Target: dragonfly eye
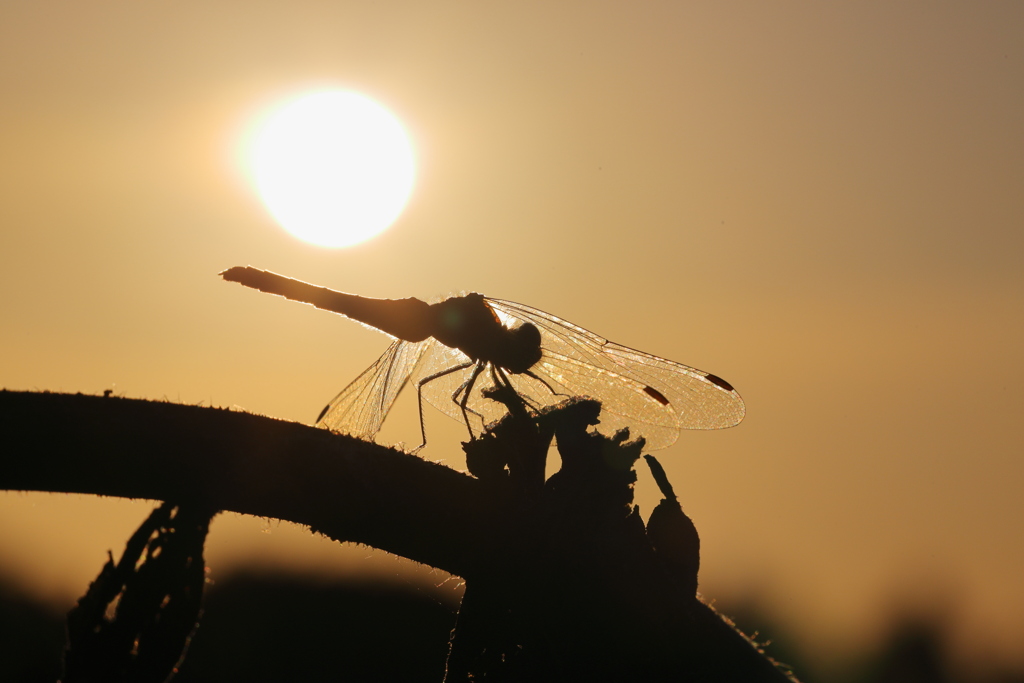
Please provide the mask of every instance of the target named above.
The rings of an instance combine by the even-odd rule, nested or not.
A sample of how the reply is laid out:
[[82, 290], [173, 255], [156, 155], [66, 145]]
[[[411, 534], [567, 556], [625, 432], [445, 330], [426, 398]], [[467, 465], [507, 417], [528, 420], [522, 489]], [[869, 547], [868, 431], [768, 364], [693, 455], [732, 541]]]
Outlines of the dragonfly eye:
[[520, 345], [525, 348], [532, 347], [539, 347], [541, 343], [541, 337], [538, 329], [533, 323], [524, 323], [510, 331], [515, 337]]
[[514, 341], [508, 357], [502, 365], [507, 369], [515, 373], [525, 372], [541, 359], [541, 336], [537, 327], [533, 324], [527, 322], [509, 331], [511, 337]]

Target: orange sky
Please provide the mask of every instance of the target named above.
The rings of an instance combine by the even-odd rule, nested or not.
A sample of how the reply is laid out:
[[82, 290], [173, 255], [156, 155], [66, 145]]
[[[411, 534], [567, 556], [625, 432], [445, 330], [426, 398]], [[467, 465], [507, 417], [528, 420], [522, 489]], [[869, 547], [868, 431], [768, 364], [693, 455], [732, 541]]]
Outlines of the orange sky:
[[[1024, 431], [1021, 427], [1024, 269], [1024, 6], [1017, 2], [959, 3], [512, 3], [508, 4], [265, 2], [42, 2], [0, 6], [0, 387], [126, 395], [238, 407], [309, 423], [331, 397], [386, 349], [387, 339], [335, 316], [220, 282], [218, 271], [246, 263], [345, 291], [385, 298], [476, 291], [537, 306], [619, 342], [720, 374], [747, 399], [748, 419], [733, 431], [685, 434], [660, 456], [702, 538], [702, 591], [725, 602], [754, 594], [809, 647], [857, 648], [900, 605], [939, 604], [955, 617], [958, 646], [1018, 659], [1024, 597]], [[240, 170], [237, 149], [249, 122], [280, 99], [323, 84], [351, 88], [378, 100], [405, 123], [417, 152], [417, 183], [406, 211], [388, 233], [355, 248], [325, 251], [298, 241], [274, 225]], [[0, 493], [0, 571], [17, 575], [42, 594], [73, 598], [142, 519], [150, 504], [40, 494]], [[324, 571], [396, 570], [401, 565], [261, 521], [225, 516], [212, 527], [210, 563], [217, 574], [237, 562], [279, 564], [286, 553]], [[426, 455], [459, 465], [457, 424], [436, 414]], [[381, 439], [414, 441], [418, 436], [408, 404], [388, 425]], [[643, 472], [637, 498], [647, 513], [655, 502], [655, 486]]]

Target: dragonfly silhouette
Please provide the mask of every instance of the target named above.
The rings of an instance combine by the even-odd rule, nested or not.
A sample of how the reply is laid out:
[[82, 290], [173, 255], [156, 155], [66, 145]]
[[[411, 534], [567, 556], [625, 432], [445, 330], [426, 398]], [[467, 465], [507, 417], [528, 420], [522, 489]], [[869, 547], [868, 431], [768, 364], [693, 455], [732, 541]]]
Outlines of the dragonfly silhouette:
[[431, 304], [415, 299], [383, 300], [342, 293], [250, 267], [233, 267], [221, 273], [224, 279], [344, 315], [396, 338], [387, 351], [322, 409], [317, 425], [362, 438], [374, 438], [401, 390], [412, 381], [417, 388], [423, 444], [426, 440], [422, 405], [424, 397], [439, 410], [466, 423], [471, 437], [508, 411], [501, 403], [487, 398], [492, 389], [509, 386], [532, 409], [557, 403], [569, 396], [586, 395], [602, 401], [601, 425], [603, 432], [629, 426], [633, 434], [645, 437], [649, 450], [667, 447], [677, 439], [680, 429], [718, 429], [737, 425], [745, 415], [744, 401], [728, 382], [714, 375], [608, 341], [563, 319], [524, 305], [471, 293]]

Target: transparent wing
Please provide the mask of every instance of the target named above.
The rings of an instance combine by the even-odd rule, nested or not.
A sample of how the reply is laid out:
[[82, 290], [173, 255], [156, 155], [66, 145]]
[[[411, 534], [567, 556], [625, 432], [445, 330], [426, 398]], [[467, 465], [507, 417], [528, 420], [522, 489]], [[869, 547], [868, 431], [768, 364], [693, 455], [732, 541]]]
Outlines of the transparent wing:
[[366, 439], [372, 439], [377, 433], [398, 395], [406, 384], [424, 353], [431, 345], [438, 345], [432, 337], [424, 341], [412, 343], [396, 339], [378, 360], [340, 392], [325, 408], [316, 424], [334, 431]]
[[[716, 429], [734, 426], [744, 418], [745, 408], [742, 398], [728, 383], [711, 374], [612, 342], [560, 318], [522, 304], [502, 300], [486, 299], [494, 309], [515, 321], [533, 323], [541, 331], [543, 357], [531, 370], [552, 385], [556, 392], [564, 391], [570, 395], [588, 395], [603, 402], [602, 420], [603, 427], [633, 426], [635, 431], [647, 438], [649, 448], [660, 448], [670, 445], [678, 435], [679, 429]], [[514, 383], [527, 381], [519, 375]], [[531, 397], [538, 396], [536, 390], [532, 390]]]
[[[478, 365], [461, 351], [437, 342], [425, 352], [410, 381], [411, 389], [415, 391], [418, 386], [422, 386], [422, 398], [435, 408], [459, 422], [463, 422], [463, 415], [457, 395], [473, 375]], [[485, 424], [504, 415], [505, 411], [501, 404], [484, 398], [480, 393], [492, 385], [491, 376], [485, 365], [474, 382], [467, 406], [467, 415], [472, 429], [479, 434]], [[435, 377], [440, 371], [450, 371]]]
[[[461, 423], [468, 422], [468, 426], [474, 434], [482, 433], [486, 425], [505, 416], [508, 412], [503, 403], [484, 397], [487, 390], [496, 386], [493, 370], [489, 363], [474, 362], [460, 350], [437, 343], [425, 352], [410, 381], [412, 392], [421, 385], [422, 399], [443, 413]], [[564, 396], [555, 396], [540, 383], [523, 375], [508, 375], [514, 389], [535, 407], [564, 400]], [[465, 421], [460, 401], [467, 388], [469, 392], [466, 407]]]

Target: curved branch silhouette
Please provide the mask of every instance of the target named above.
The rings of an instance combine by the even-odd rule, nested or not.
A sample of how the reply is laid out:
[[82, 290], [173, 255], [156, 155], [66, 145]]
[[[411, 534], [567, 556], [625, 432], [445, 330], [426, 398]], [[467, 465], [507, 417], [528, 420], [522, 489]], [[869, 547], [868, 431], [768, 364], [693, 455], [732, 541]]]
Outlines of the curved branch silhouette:
[[[452, 638], [446, 681], [462, 681], [487, 676], [500, 680], [563, 680], [569, 675], [593, 680], [794, 681], [754, 644], [695, 595], [699, 550], [697, 532], [680, 507], [663, 472], [656, 475], [665, 497], [646, 526], [632, 502], [633, 467], [644, 445], [622, 433], [611, 439], [587, 431], [601, 408], [595, 401], [575, 400], [528, 421], [514, 414], [465, 448], [474, 477], [390, 448], [298, 424], [235, 411], [111, 397], [2, 391], [0, 395], [0, 433], [5, 442], [0, 483], [4, 489], [72, 492], [160, 500], [299, 522], [336, 540], [364, 543], [464, 577], [467, 589]], [[542, 464], [556, 434], [562, 469], [544, 482]]]

